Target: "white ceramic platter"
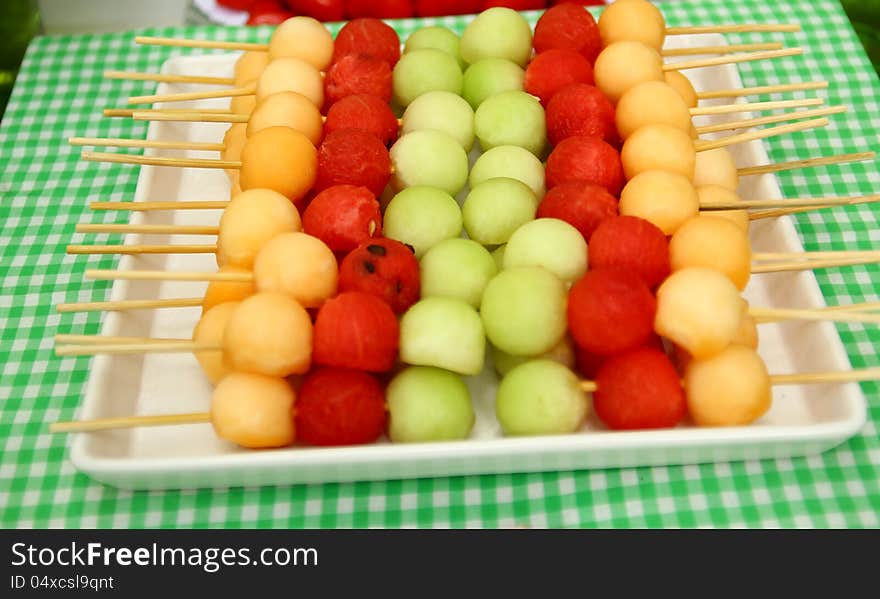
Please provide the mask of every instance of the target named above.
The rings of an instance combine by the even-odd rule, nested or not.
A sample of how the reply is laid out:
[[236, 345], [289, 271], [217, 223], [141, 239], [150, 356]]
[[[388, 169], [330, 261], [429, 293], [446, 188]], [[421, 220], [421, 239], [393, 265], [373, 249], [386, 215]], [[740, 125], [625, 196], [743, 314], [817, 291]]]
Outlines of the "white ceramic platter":
[[[368, 446], [337, 448], [298, 447], [269, 451], [245, 451], [217, 438], [208, 423], [81, 434], [74, 440], [71, 456], [75, 467], [100, 481], [120, 487], [143, 489], [213, 487], [426, 477], [480, 473], [540, 471], [725, 461], [813, 454], [828, 449], [860, 431], [865, 419], [865, 400], [857, 384], [775, 387], [773, 408], [755, 425], [737, 428], [701, 429], [686, 425], [674, 429], [644, 432], [608, 432], [593, 418], [578, 434], [549, 437], [503, 438], [493, 408], [497, 380], [490, 362], [483, 373], [468, 380], [478, 419], [468, 441], [402, 445], [384, 441]], [[212, 390], [191, 354], [135, 356], [96, 356], [93, 362], [79, 418], [207, 411]], [[760, 326], [760, 352], [772, 373], [845, 370], [851, 368], [835, 328], [829, 323], [787, 323]], [[222, 170], [141, 167], [135, 201], [228, 199], [229, 182]], [[107, 313], [100, 334], [114, 336], [188, 338], [199, 317], [199, 308]], [[745, 295], [756, 306], [820, 307], [825, 304], [812, 272], [756, 275]], [[203, 294], [206, 283], [116, 281], [112, 288], [112, 300], [193, 297]], [[751, 233], [754, 251], [802, 251], [802, 246], [789, 219], [756, 220]], [[213, 255], [123, 256], [119, 269], [215, 270]], [[154, 122], [149, 129], [148, 139], [219, 141], [226, 129], [224, 124]], [[163, 72], [231, 77], [235, 54], [173, 58], [164, 65]], [[133, 212], [132, 223], [217, 224], [219, 211]], [[687, 71], [698, 90], [742, 87], [736, 68], [728, 66]], [[739, 192], [746, 199], [781, 198], [774, 175], [744, 178]], [[739, 167], [770, 162], [760, 141], [733, 148]], [[206, 237], [128, 235], [125, 243], [210, 243]], [[674, 44], [692, 46], [724, 44], [724, 39], [717, 36], [676, 37]], [[197, 86], [161, 84], [158, 93], [197, 91]], [[215, 158], [216, 152], [167, 152], [163, 154]], [[226, 106], [226, 99], [188, 103], [203, 108]], [[737, 119], [749, 116], [740, 114], [714, 118]]]

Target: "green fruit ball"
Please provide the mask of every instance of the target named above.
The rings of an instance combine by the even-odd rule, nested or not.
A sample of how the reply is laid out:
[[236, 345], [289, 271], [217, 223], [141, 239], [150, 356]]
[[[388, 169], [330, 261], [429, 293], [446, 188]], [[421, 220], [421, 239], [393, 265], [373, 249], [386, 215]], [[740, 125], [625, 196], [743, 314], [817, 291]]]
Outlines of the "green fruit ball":
[[469, 304], [475, 309], [479, 308], [484, 288], [497, 272], [497, 266], [491, 254], [477, 242], [469, 239], [455, 238], [439, 242], [426, 252], [420, 261], [421, 297], [444, 297], [458, 299]]
[[506, 248], [506, 244], [502, 244], [496, 248], [492, 252], [492, 256], [496, 264], [497, 270], [499, 271], [503, 269], [503, 261]]
[[428, 186], [441, 189], [452, 195], [457, 194], [466, 184], [468, 177], [468, 156], [459, 142], [448, 134], [440, 131], [428, 130], [420, 130], [405, 134], [391, 147], [390, 154], [394, 174], [391, 182], [394, 188], [398, 190], [414, 186]]
[[402, 117], [401, 132], [405, 134], [420, 130], [436, 130], [446, 133], [456, 140], [463, 147], [466, 152], [470, 151], [474, 142], [474, 113], [469, 104], [461, 97], [453, 93], [442, 91], [432, 91], [424, 94], [415, 99], [406, 109]]
[[566, 331], [567, 320], [566, 315], [567, 296], [566, 285], [557, 277], [541, 267], [519, 267], [504, 270], [494, 277], [485, 288], [480, 310], [486, 333], [491, 343], [504, 352], [516, 355], [534, 356], [548, 351], [560, 342]]
[[532, 360], [543, 359], [555, 361], [570, 369], [574, 369], [576, 364], [574, 343], [570, 336], [565, 335], [560, 342], [548, 351], [536, 356], [519, 356], [506, 353], [494, 346], [491, 346], [491, 355], [496, 371], [502, 376], [506, 375], [509, 371], [519, 365]]
[[422, 49], [433, 49], [442, 51], [454, 57], [462, 69], [466, 68], [466, 64], [461, 57], [460, 52], [460, 38], [452, 31], [444, 27], [434, 26], [422, 28], [416, 31], [409, 36], [405, 44], [404, 53], [407, 53]]
[[475, 417], [469, 392], [466, 385], [458, 375], [438, 368], [416, 366], [407, 368], [396, 375], [387, 387], [386, 396], [389, 415], [389, 437], [392, 442], [425, 442], [466, 439], [473, 428]]
[[564, 221], [552, 218], [541, 218], [524, 224], [511, 234], [507, 244], [503, 263], [505, 268], [524, 266], [539, 266], [548, 270], [567, 283], [572, 283], [581, 278], [587, 270], [587, 245], [581, 233], [571, 225]]
[[421, 49], [403, 54], [393, 69], [393, 92], [394, 100], [401, 106], [405, 107], [422, 94], [432, 91], [447, 91], [457, 95], [461, 93], [463, 76], [457, 60], [448, 53], [434, 49]]
[[538, 200], [527, 185], [515, 179], [509, 178], [493, 178], [485, 181], [472, 188], [465, 200], [462, 211], [464, 226], [469, 237], [480, 244], [490, 246], [506, 243], [512, 234], [525, 223], [534, 219], [538, 205]]
[[524, 67], [530, 59], [532, 50], [532, 33], [528, 22], [517, 12], [508, 8], [492, 7], [479, 14], [466, 28], [462, 36], [460, 46], [461, 56], [467, 63], [472, 64], [482, 59], [494, 57], [506, 59]]
[[499, 146], [485, 152], [477, 159], [470, 172], [469, 179], [469, 184], [472, 189], [488, 179], [503, 177], [516, 179], [527, 185], [533, 192], [537, 198], [542, 198], [545, 192], [545, 177], [544, 166], [538, 158], [526, 149], [516, 146]]
[[582, 425], [589, 411], [586, 395], [576, 375], [570, 370], [557, 362], [549, 360], [533, 360], [515, 367], [504, 377], [498, 389], [496, 399], [496, 414], [505, 435], [542, 435], [575, 433]]
[[421, 300], [409, 308], [402, 318], [400, 324], [400, 357], [403, 362], [415, 365], [433, 366], [466, 375], [478, 374], [483, 368], [485, 353], [485, 335], [480, 317], [473, 307], [461, 300], [443, 297], [430, 297]]
[[394, 196], [386, 208], [383, 225], [385, 236], [410, 245], [414, 248], [416, 256], [419, 258], [434, 245], [445, 239], [459, 237], [462, 230], [462, 215], [458, 204], [452, 196], [443, 190], [431, 187], [417, 186], [407, 188]]
[[462, 88], [462, 96], [475, 110], [489, 97], [495, 94], [507, 91], [522, 91], [524, 87], [524, 81], [525, 71], [518, 65], [508, 60], [497, 58], [488, 58], [477, 62], [469, 66], [464, 72]]
[[512, 145], [522, 147], [539, 157], [544, 151], [547, 144], [547, 139], [544, 109], [536, 98], [522, 91], [506, 91], [491, 96], [484, 101], [475, 112], [474, 123], [475, 132], [482, 149], [486, 151], [498, 146]]

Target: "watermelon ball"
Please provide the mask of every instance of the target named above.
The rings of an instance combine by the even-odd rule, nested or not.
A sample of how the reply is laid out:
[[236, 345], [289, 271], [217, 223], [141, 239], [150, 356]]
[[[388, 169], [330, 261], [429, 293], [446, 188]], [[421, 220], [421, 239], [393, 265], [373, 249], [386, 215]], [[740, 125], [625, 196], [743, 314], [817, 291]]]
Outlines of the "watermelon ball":
[[355, 129], [365, 131], [377, 136], [386, 147], [397, 139], [399, 127], [398, 120], [387, 102], [376, 96], [365, 94], [353, 94], [345, 97], [336, 102], [329, 108], [324, 125], [324, 136], [329, 135], [343, 129]]
[[376, 197], [381, 194], [390, 178], [391, 170], [391, 162], [388, 150], [379, 138], [363, 131], [355, 129], [343, 129], [326, 136], [317, 153], [317, 173], [314, 189], [319, 192], [335, 185], [346, 184], [367, 187]]
[[652, 429], [673, 427], [680, 423], [686, 412], [685, 394], [674, 365], [663, 352], [653, 348], [642, 347], [611, 357], [602, 364], [596, 376], [597, 389], [593, 395], [595, 413], [612, 430]]
[[601, 138], [610, 144], [615, 144], [619, 141], [615, 121], [615, 108], [599, 89], [591, 85], [581, 83], [569, 85], [559, 90], [546, 105], [546, 117], [548, 138], [554, 146], [569, 137], [582, 135]]
[[602, 269], [589, 271], [571, 289], [568, 300], [567, 314], [569, 328], [577, 344], [591, 352], [601, 355], [613, 355], [645, 344], [652, 334], [657, 303], [649, 288], [638, 275], [630, 271], [619, 269]]
[[346, 6], [349, 17], [373, 17], [387, 19], [396, 19], [409, 18], [414, 16], [414, 6], [410, 0], [385, 0], [381, 2], [376, 2], [373, 0], [346, 0]]
[[466, 68], [463, 76], [461, 96], [476, 110], [482, 102], [494, 94], [506, 91], [523, 91], [525, 72], [522, 67], [512, 61], [500, 58], [487, 58], [476, 62]]
[[424, 17], [454, 15], [479, 13], [482, 8], [482, 0], [414, 0], [417, 16]]
[[547, 4], [547, 0], [484, 0], [482, 6], [483, 10], [493, 7], [506, 7], [518, 11], [540, 10], [545, 8]]
[[342, 0], [284, 0], [289, 8], [297, 14], [304, 15], [308, 15], [323, 22], [330, 22], [343, 20], [345, 17], [345, 2]]
[[658, 285], [669, 275], [671, 270], [667, 237], [657, 226], [642, 218], [631, 216], [615, 216], [602, 221], [594, 231], [590, 241], [588, 262], [590, 270], [614, 268], [632, 271], [640, 277], [652, 289]]
[[387, 62], [376, 57], [364, 54], [348, 54], [333, 64], [326, 73], [324, 80], [324, 96], [326, 105], [330, 106], [347, 96], [359, 94], [373, 95], [388, 103], [392, 95], [392, 71]]
[[538, 207], [536, 218], [552, 218], [559, 219], [568, 223], [578, 230], [588, 242], [596, 229], [603, 221], [617, 216], [617, 200], [604, 188], [597, 185], [576, 181], [572, 181], [558, 185], [547, 192]]
[[342, 261], [339, 272], [339, 292], [357, 291], [367, 293], [377, 296], [387, 303], [395, 313], [402, 313], [418, 300], [420, 293], [419, 263], [410, 247], [392, 239], [378, 238], [365, 243], [349, 253]]
[[382, 220], [378, 202], [372, 192], [366, 188], [349, 185], [337, 185], [326, 189], [317, 194], [303, 214], [303, 228], [306, 233], [319, 239], [335, 252], [346, 253], [372, 238], [381, 236]]
[[576, 370], [583, 376], [588, 379], [594, 379], [603, 363], [608, 359], [608, 357], [596, 354], [585, 349], [575, 344], [574, 349], [575, 354]]
[[581, 136], [574, 136], [566, 139], [556, 146], [549, 156], [546, 165], [546, 180], [548, 188], [570, 181], [580, 181], [601, 186], [614, 196], [619, 196], [624, 183], [624, 176], [620, 156], [614, 148], [600, 138]]
[[364, 444], [373, 442], [383, 434], [386, 420], [385, 399], [382, 387], [374, 377], [366, 373], [349, 369], [322, 367], [307, 375], [299, 388], [295, 404], [295, 426], [298, 438], [309, 444], [323, 446]]
[[578, 51], [593, 64], [602, 49], [602, 43], [597, 24], [592, 15], [581, 7], [575, 4], [566, 2], [552, 7], [543, 14], [536, 24], [533, 42], [534, 49], [539, 54], [553, 48], [562, 48]]
[[373, 18], [355, 18], [342, 27], [336, 37], [334, 46], [333, 63], [337, 62], [345, 56], [352, 54], [364, 54], [375, 57], [391, 66], [395, 65], [400, 57], [400, 40], [395, 30], [380, 20]]
[[325, 302], [318, 312], [314, 327], [314, 338], [313, 361], [317, 364], [377, 372], [385, 372], [391, 369], [396, 361], [399, 339], [399, 326], [393, 311], [384, 301], [373, 295], [361, 292], [345, 292]]
[[590, 85], [594, 84], [592, 66], [587, 58], [573, 50], [558, 48], [554, 48], [539, 54], [533, 58], [526, 69], [524, 83], [525, 90], [530, 93], [539, 97], [545, 106], [556, 93], [570, 84], [581, 83]]

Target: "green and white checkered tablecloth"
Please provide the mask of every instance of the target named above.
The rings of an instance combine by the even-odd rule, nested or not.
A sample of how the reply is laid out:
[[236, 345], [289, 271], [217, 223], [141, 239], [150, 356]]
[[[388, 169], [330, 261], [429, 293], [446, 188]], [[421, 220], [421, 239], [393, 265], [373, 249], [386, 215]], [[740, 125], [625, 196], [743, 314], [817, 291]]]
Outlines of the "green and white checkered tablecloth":
[[[103, 486], [76, 472], [68, 459], [69, 437], [48, 435], [47, 423], [74, 417], [88, 373], [89, 358], [61, 359], [54, 357], [52, 336], [58, 331], [98, 333], [99, 313], [58, 315], [53, 307], [60, 302], [104, 300], [110, 283], [82, 281], [84, 268], [112, 268], [117, 258], [65, 256], [75, 223], [87, 217], [89, 200], [130, 200], [136, 188], [137, 168], [82, 162], [65, 140], [70, 136], [144, 137], [146, 124], [101, 117], [101, 107], [124, 105], [126, 96], [151, 92], [154, 84], [104, 80], [103, 70], [158, 71], [165, 59], [181, 50], [134, 46], [131, 33], [124, 34], [38, 38], [30, 46], [0, 131], [0, 505], [0, 527], [285, 527], [514, 526], [691, 527], [695, 526], [874, 527], [880, 525], [880, 444], [876, 435], [880, 414], [880, 385], [863, 384], [870, 405], [868, 423], [861, 435], [822, 456], [736, 463], [335, 484], [172, 492], [129, 492]], [[766, 141], [773, 162], [876, 149], [880, 123], [880, 84], [837, 1], [688, 0], [662, 6], [671, 25], [746, 22], [801, 22], [803, 33], [785, 35], [786, 44], [804, 46], [804, 57], [744, 64], [740, 69], [745, 86], [828, 79], [828, 103], [849, 105], [850, 112], [834, 117], [831, 127]], [[807, 250], [870, 249], [880, 242], [879, 209], [862, 206], [809, 213], [796, 219]], [[876, 161], [779, 174], [786, 197], [866, 194], [877, 191], [880, 176]], [[860, 266], [817, 273], [828, 304], [877, 301], [880, 288], [880, 266]], [[839, 326], [853, 367], [879, 366], [880, 331], [860, 326]], [[152, 31], [148, 34], [251, 41], [268, 39], [269, 29], [203, 28]], [[422, 23], [404, 20], [395, 24], [403, 37]], [[465, 18], [430, 20], [462, 31]], [[731, 35], [733, 43], [767, 39], [767, 35]], [[124, 219], [126, 215], [107, 212], [104, 220]]]

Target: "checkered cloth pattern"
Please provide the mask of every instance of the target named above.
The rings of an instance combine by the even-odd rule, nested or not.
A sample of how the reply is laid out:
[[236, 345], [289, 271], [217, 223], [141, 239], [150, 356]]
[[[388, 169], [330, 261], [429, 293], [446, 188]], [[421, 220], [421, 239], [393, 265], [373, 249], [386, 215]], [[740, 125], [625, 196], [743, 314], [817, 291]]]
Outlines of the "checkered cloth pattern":
[[[135, 193], [137, 169], [122, 165], [85, 163], [65, 141], [68, 136], [145, 137], [146, 124], [125, 119], [102, 118], [100, 108], [124, 105], [126, 96], [151, 92], [156, 84], [105, 80], [103, 70], [157, 71], [171, 54], [197, 51], [133, 45], [133, 33], [36, 38], [30, 46], [0, 130], [0, 488], [0, 527], [513, 527], [875, 527], [880, 525], [879, 444], [880, 388], [875, 382], [862, 385], [870, 404], [866, 429], [838, 448], [815, 457], [685, 466], [636, 468], [220, 490], [131, 492], [101, 485], [74, 470], [68, 458], [70, 438], [47, 433], [48, 422], [75, 417], [89, 369], [89, 358], [59, 359], [52, 354], [55, 331], [99, 332], [99, 313], [57, 314], [53, 306], [61, 302], [105, 300], [110, 283], [83, 281], [85, 268], [114, 268], [116, 256], [71, 257], [64, 254], [75, 224], [84, 219], [123, 220], [124, 213], [87, 214], [89, 200], [127, 200]], [[740, 65], [744, 86], [816, 80], [829, 80], [828, 103], [849, 105], [850, 112], [834, 117], [831, 127], [767, 140], [766, 145], [774, 162], [873, 149], [880, 133], [880, 84], [837, 1], [692, 0], [663, 4], [669, 25], [798, 21], [804, 29], [799, 34], [729, 35], [731, 44], [776, 39], [805, 48], [805, 56]], [[806, 250], [870, 249], [880, 242], [879, 209], [865, 205], [807, 213], [795, 219]], [[786, 197], [856, 195], [877, 192], [880, 177], [876, 161], [781, 173], [779, 179]], [[880, 266], [860, 266], [820, 271], [816, 274], [829, 305], [879, 300]], [[840, 325], [839, 330], [854, 368], [879, 366], [877, 328]], [[150, 35], [265, 42], [271, 33], [268, 28], [195, 27], [146, 31]], [[402, 38], [424, 24], [441, 24], [461, 32], [467, 17], [394, 22]], [[120, 236], [95, 236], [95, 243], [121, 241]]]

